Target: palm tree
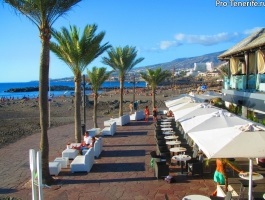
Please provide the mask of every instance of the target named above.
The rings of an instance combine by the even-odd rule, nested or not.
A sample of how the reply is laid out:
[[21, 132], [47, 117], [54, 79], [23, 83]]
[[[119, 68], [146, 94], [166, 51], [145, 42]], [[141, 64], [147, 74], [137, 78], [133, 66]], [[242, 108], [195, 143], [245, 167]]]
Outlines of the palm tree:
[[107, 69], [103, 67], [100, 68], [94, 67], [93, 66], [92, 71], [87, 70], [87, 73], [89, 81], [91, 85], [91, 87], [94, 93], [94, 107], [93, 114], [94, 128], [98, 128], [97, 119], [97, 104], [98, 96], [99, 96], [98, 92], [101, 86], [109, 77], [112, 72], [112, 71], [106, 72]]
[[59, 44], [51, 41], [50, 47], [51, 51], [55, 53], [58, 57], [60, 59], [65, 62], [74, 74], [75, 90], [75, 142], [81, 142], [81, 91], [82, 73], [85, 69], [89, 63], [90, 63], [97, 57], [110, 47], [107, 43], [100, 45], [105, 35], [105, 32], [101, 32], [98, 34], [95, 33], [97, 29], [97, 25], [87, 25], [84, 29], [82, 37], [79, 32], [76, 26], [70, 26], [70, 32], [64, 27], [62, 27], [60, 32], [53, 30], [52, 34]]
[[15, 9], [15, 10], [24, 15], [31, 21], [36, 25], [39, 30], [42, 47], [41, 48], [40, 62], [39, 83], [39, 103], [40, 121], [41, 135], [40, 148], [41, 152], [43, 183], [47, 184], [51, 184], [52, 180], [49, 171], [49, 147], [47, 131], [48, 131], [48, 100], [49, 66], [50, 54], [49, 56], [50, 48], [51, 30], [54, 23], [59, 17], [65, 14], [75, 5], [82, 0], [63, 0], [65, 1], [57, 0], [33, 0], [29, 1], [19, 0], [5, 0], [5, 2]]
[[145, 58], [140, 58], [136, 59], [137, 53], [137, 52], [134, 47], [125, 46], [124, 48], [121, 47], [117, 47], [116, 49], [112, 47], [111, 49], [107, 51], [108, 55], [108, 57], [103, 57], [103, 63], [110, 66], [111, 67], [116, 71], [119, 73], [120, 87], [120, 97], [119, 112], [119, 116], [123, 116], [123, 99], [124, 83], [126, 74], [136, 65], [141, 62]]
[[148, 68], [146, 73], [142, 72], [140, 72], [141, 77], [151, 86], [152, 90], [152, 106], [154, 109], [155, 105], [155, 98], [156, 90], [157, 86], [161, 83], [166, 79], [170, 77], [171, 77], [171, 72], [167, 70], [163, 71], [162, 70], [161, 68], [156, 68], [155, 70], [149, 69]]

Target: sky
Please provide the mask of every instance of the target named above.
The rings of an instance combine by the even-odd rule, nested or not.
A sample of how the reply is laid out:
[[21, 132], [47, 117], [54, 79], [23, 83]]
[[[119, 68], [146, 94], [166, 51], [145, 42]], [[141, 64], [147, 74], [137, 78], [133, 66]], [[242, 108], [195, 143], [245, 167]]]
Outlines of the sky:
[[[222, 51], [228, 49], [246, 37], [254, 31], [264, 27], [264, 20], [265, 0], [251, 0], [253, 1], [237, 0], [134, 0], [84, 0], [75, 6], [64, 16], [60, 18], [54, 23], [53, 28], [59, 30], [63, 27], [77, 26], [82, 31], [86, 25], [97, 24], [97, 33], [104, 31], [105, 35], [102, 45], [107, 42], [114, 47], [123, 47], [127, 45], [137, 48], [137, 58], [143, 57], [145, 59], [135, 67], [142, 67], [171, 61], [180, 58], [184, 58], [196, 56]], [[0, 18], [1, 22], [0, 41], [0, 83], [11, 82], [26, 82], [34, 80], [39, 80], [39, 69], [41, 45], [38, 28], [29, 19], [22, 15], [15, 14], [14, 10], [8, 4], [2, 3], [0, 6]], [[58, 59], [51, 51], [50, 56], [50, 78], [53, 79], [73, 76], [73, 74], [65, 63]], [[102, 64], [102, 57], [108, 56], [105, 52], [88, 65], [86, 69], [92, 69], [93, 66], [111, 68]]]

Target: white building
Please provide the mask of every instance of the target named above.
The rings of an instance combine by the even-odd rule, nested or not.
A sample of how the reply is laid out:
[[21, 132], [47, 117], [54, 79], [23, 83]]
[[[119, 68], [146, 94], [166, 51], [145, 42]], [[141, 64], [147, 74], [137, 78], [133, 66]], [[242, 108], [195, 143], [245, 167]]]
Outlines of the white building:
[[213, 62], [208, 62], [204, 63], [194, 63], [194, 71], [199, 71], [204, 72], [208, 71], [212, 72], [214, 70], [214, 66]]

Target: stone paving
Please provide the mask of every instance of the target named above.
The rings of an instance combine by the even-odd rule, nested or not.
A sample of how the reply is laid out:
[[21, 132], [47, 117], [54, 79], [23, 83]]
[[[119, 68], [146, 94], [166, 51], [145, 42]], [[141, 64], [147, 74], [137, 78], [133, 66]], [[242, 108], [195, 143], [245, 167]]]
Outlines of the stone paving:
[[[57, 177], [55, 175], [56, 183], [49, 188], [43, 189], [44, 193], [44, 199], [59, 200], [85, 200], [89, 199], [104, 200], [112, 199], [127, 200], [159, 200], [165, 199], [165, 194], [170, 199], [182, 199], [185, 195], [192, 194], [200, 194], [208, 196], [215, 190], [216, 186], [212, 179], [212, 175], [214, 168], [202, 177], [191, 177], [184, 175], [177, 175], [180, 170], [180, 166], [171, 166], [171, 170], [170, 174], [176, 178], [176, 183], [167, 183], [163, 180], [157, 180], [154, 176], [154, 172], [150, 165], [150, 151], [156, 149], [153, 131], [155, 126], [151, 121], [147, 122], [142, 121], [132, 122], [125, 126], [117, 126], [117, 133], [113, 136], [103, 136], [103, 151], [98, 159], [95, 160], [95, 163], [89, 173], [76, 173], [72, 174], [69, 169], [63, 169]], [[37, 150], [39, 145], [40, 134], [35, 134], [3, 148], [0, 151], [0, 198], [8, 196], [24, 199], [31, 199], [31, 189], [29, 163], [29, 149], [32, 148]], [[61, 156], [61, 152], [65, 149], [67, 143], [74, 141], [74, 124], [53, 128], [49, 130], [50, 154], [50, 160]], [[237, 175], [232, 175], [229, 179], [232, 186], [238, 193], [240, 186]], [[254, 191], [265, 191], [265, 181], [261, 180]], [[239, 165], [245, 167], [246, 171], [248, 166], [248, 161], [246, 160]], [[264, 170], [254, 166], [254, 170], [264, 174]], [[104, 119], [102, 118], [99, 125], [102, 129]]]

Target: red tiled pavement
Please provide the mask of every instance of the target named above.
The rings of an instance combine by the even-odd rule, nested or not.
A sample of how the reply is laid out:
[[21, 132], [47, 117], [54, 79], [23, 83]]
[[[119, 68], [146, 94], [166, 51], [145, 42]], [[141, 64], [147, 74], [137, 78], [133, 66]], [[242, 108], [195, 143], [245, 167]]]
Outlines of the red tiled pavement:
[[[132, 199], [137, 200], [141, 200], [145, 199], [156, 200], [165, 199], [165, 194], [167, 194], [169, 199], [182, 199], [185, 195], [192, 194], [200, 194], [208, 196], [213, 192], [216, 186], [212, 179], [212, 174], [206, 174], [203, 178], [195, 177], [194, 178], [181, 175], [176, 176], [176, 172], [180, 171], [179, 167], [175, 167], [171, 174], [176, 177], [176, 183], [169, 184], [162, 180], [157, 180], [154, 176], [153, 170], [150, 166], [150, 151], [156, 149], [153, 132], [154, 126], [152, 122], [138, 121], [140, 122], [132, 122], [124, 127], [117, 126], [117, 133], [113, 136], [103, 137], [104, 144], [101, 156], [96, 161], [89, 173], [76, 173], [72, 174], [69, 169], [64, 169], [55, 178], [57, 183], [50, 188], [43, 189], [44, 193], [44, 199], [59, 200], [84, 200], [91, 199], [102, 200], [111, 199], [128, 200]], [[28, 156], [30, 148], [38, 149], [40, 134], [35, 134], [1, 149], [0, 150], [0, 197], [10, 196], [25, 199], [31, 199], [31, 193], [30, 174]], [[74, 141], [74, 124], [53, 128], [49, 130], [50, 154], [50, 161], [56, 157], [61, 156], [61, 152], [69, 141]], [[235, 175], [229, 179], [233, 187], [239, 192], [239, 186], [238, 177]], [[265, 191], [264, 181], [254, 190]], [[99, 126], [103, 128], [103, 117]], [[244, 163], [247, 169], [247, 159]], [[256, 167], [255, 170], [263, 170]]]

